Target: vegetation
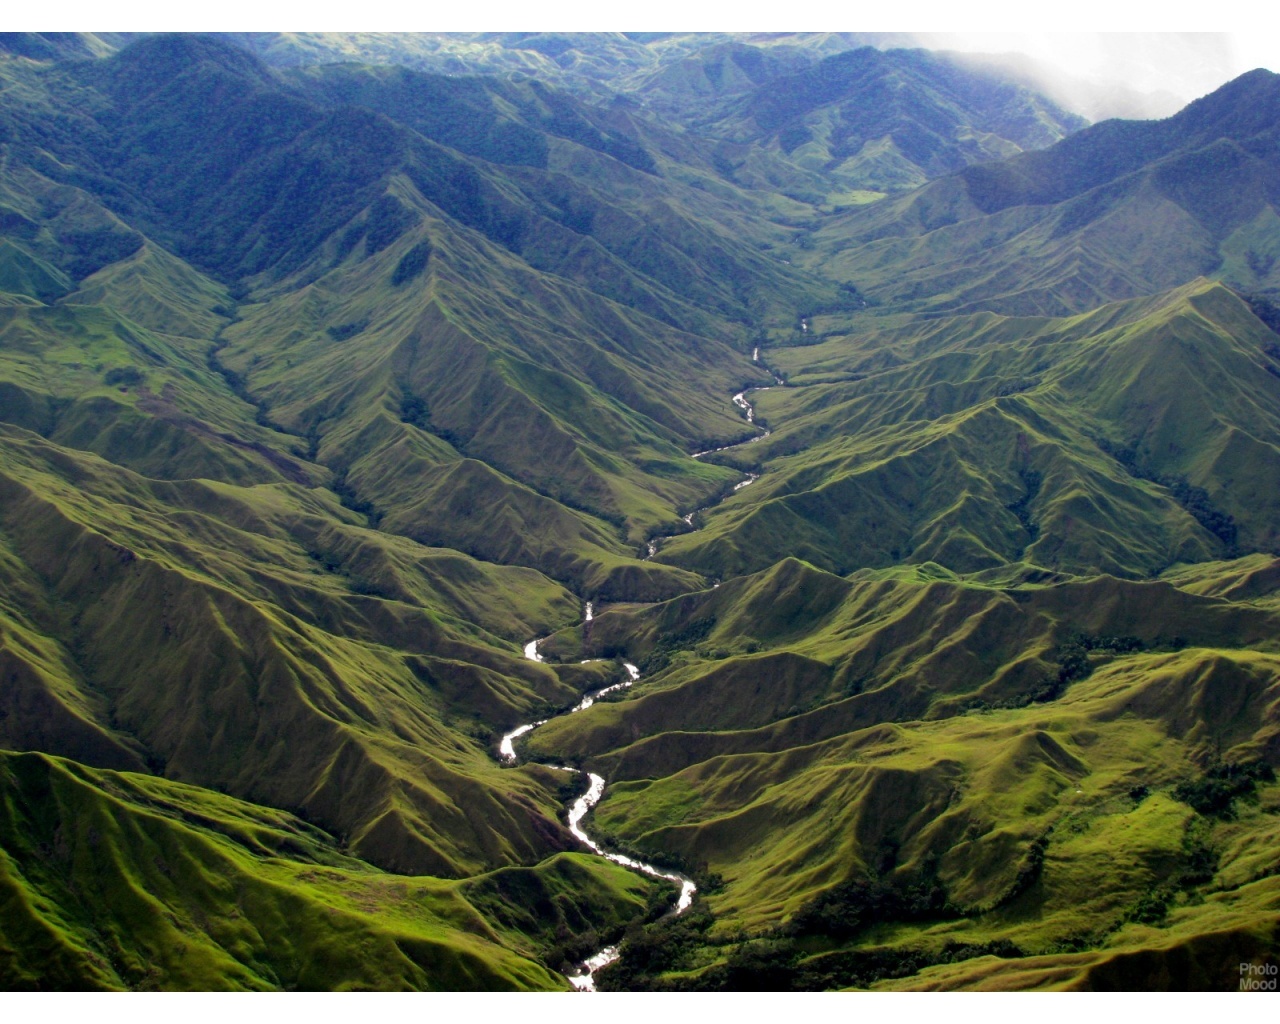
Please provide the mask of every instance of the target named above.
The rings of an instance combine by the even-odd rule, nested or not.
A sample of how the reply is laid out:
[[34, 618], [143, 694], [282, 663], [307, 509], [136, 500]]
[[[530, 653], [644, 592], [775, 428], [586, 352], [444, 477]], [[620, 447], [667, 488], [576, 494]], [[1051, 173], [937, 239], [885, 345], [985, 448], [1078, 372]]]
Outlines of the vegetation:
[[1175, 797], [1191, 806], [1201, 814], [1232, 818], [1236, 799], [1254, 797], [1258, 781], [1275, 781], [1274, 769], [1265, 762], [1252, 760], [1247, 762], [1228, 764], [1219, 762], [1211, 763], [1200, 776], [1180, 783], [1173, 791]]
[[[1280, 947], [1280, 369], [1275, 75], [1251, 72], [1164, 122], [1084, 124], [1018, 83], [923, 52], [861, 49], [848, 36], [512, 35], [9, 36], [0, 41], [0, 860], [0, 985], [26, 989], [567, 989], [565, 972], [609, 943], [623, 953], [597, 980], [613, 990], [1222, 987]], [[587, 853], [565, 823], [586, 782], [568, 763], [608, 779], [587, 826], [602, 844], [697, 878], [693, 908], [672, 916], [672, 886]], [[545, 720], [504, 768], [497, 745], [518, 724]], [[556, 714], [623, 678], [624, 659], [642, 678], [575, 714]]]

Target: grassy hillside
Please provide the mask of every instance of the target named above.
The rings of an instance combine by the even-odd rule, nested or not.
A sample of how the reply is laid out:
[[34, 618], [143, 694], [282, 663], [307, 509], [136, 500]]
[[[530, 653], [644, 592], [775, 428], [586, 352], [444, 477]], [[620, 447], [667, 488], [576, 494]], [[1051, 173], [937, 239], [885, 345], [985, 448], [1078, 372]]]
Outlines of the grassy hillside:
[[[349, 838], [353, 849], [383, 865], [455, 876], [564, 848], [570, 841], [555, 822], [557, 802], [541, 778], [505, 775], [491, 761], [489, 736], [548, 703], [570, 702], [582, 683], [522, 659], [523, 637], [579, 616], [577, 602], [535, 571], [494, 567], [360, 529], [333, 500], [275, 485], [238, 490], [208, 482], [154, 483], [18, 430], [6, 430], [3, 527], [6, 550], [27, 596], [11, 606], [14, 668], [29, 692], [3, 721], [9, 744], [84, 757], [84, 733], [134, 752], [125, 765], [114, 752], [105, 763], [134, 768], [140, 756], [154, 771], [299, 811]], [[71, 747], [43, 708], [58, 704]], [[459, 807], [488, 807], [487, 816], [472, 817]], [[22, 640], [44, 636], [34, 651]]]
[[[1164, 122], [1079, 124], [1022, 86], [918, 52], [858, 50], [853, 35], [510, 34], [454, 36], [18, 36], [0, 42], [0, 980], [20, 989], [564, 989], [574, 965], [618, 942], [623, 956], [597, 977], [602, 989], [1235, 988], [1239, 963], [1274, 959], [1280, 925], [1276, 831], [1280, 753], [1280, 318], [1273, 292], [1275, 76], [1253, 72]], [[608, 785], [585, 826], [608, 845], [697, 879], [694, 906], [672, 916], [672, 887], [588, 853], [566, 821], [587, 780], [563, 764], [598, 772]], [[502, 736], [535, 721], [510, 768], [496, 757]]]
[[479, 877], [464, 884], [379, 872], [346, 853], [332, 837], [284, 813], [197, 788], [130, 773], [98, 772], [45, 754], [0, 754], [0, 978], [6, 988], [222, 990], [318, 989], [561, 990], [568, 983], [541, 960], [555, 951], [554, 921], [545, 922], [551, 936], [514, 932], [488, 894], [517, 884], [541, 892], [573, 926], [592, 925], [605, 933], [642, 907], [651, 882], [600, 860], [565, 854], [535, 869]]
[[1075, 574], [1109, 573], [1141, 578], [1172, 566], [1276, 548], [1272, 499], [1280, 439], [1274, 412], [1280, 397], [1274, 333], [1226, 288], [1200, 281], [1164, 296], [1108, 306], [1075, 318], [1050, 319], [973, 316], [878, 324], [871, 330], [769, 355], [794, 386], [759, 392], [754, 399], [773, 432], [769, 438], [722, 457], [763, 472], [762, 479], [707, 515], [700, 530], [665, 541], [657, 559], [722, 577], [758, 570], [789, 554], [842, 574], [866, 566], [934, 562], [961, 574], [1018, 565]]
[[[863, 986], [894, 977], [927, 987], [936, 974], [946, 987], [1159, 985], [1160, 963], [1197, 967], [1165, 983], [1233, 989], [1236, 976], [1213, 971], [1264, 954], [1276, 937], [1274, 858], [1264, 854], [1274, 819], [1276, 624], [1261, 607], [1187, 594], [1163, 583], [1127, 584], [1109, 580], [1007, 589], [887, 571], [842, 579], [794, 563], [647, 611], [608, 613], [593, 625], [594, 642], [626, 650], [654, 674], [627, 698], [551, 723], [529, 740], [532, 749], [576, 758], [616, 780], [596, 813], [596, 828], [626, 847], [694, 867], [717, 881], [707, 904], [715, 923], [681, 939], [683, 954], [646, 971], [643, 935], [615, 977], [621, 986], [673, 988]], [[988, 970], [991, 955], [1018, 963]], [[922, 968], [963, 961], [947, 973]]]
[[1273, 159], [1280, 89], [1275, 74], [1259, 69], [1236, 80], [1163, 122], [1108, 121], [1090, 128], [1044, 151], [968, 168], [898, 199], [837, 217], [816, 232], [806, 263], [857, 287], [870, 301], [892, 307], [957, 312], [988, 310], [1014, 315], [1058, 315], [1083, 312], [1105, 302], [1158, 292], [1205, 274], [1248, 291], [1274, 292], [1277, 184]]
[[[945, 58], [920, 50], [881, 50], [866, 47], [830, 56], [805, 67], [768, 66], [769, 55], [737, 51], [732, 61], [722, 60], [713, 67], [745, 69], [737, 96], [701, 112], [694, 123], [711, 135], [780, 151], [802, 168], [823, 173], [834, 186], [898, 193], [970, 164], [1009, 157], [1024, 150], [1047, 147], [1086, 123], [1025, 88], [994, 75], [960, 69]], [[708, 62], [716, 51], [706, 51], [689, 60]]]
[[[226, 378], [222, 391], [253, 405], [256, 424], [294, 435], [274, 443], [328, 468], [345, 501], [395, 532], [549, 572], [588, 595], [649, 598], [689, 589], [693, 578], [634, 560], [646, 536], [725, 485], [728, 475], [684, 455], [741, 437], [741, 424], [724, 398], [745, 381], [768, 379], [745, 355], [754, 335], [794, 323], [797, 309], [835, 298], [835, 288], [761, 252], [788, 234], [756, 196], [718, 178], [704, 155], [653, 129], [646, 134], [547, 90], [345, 67], [282, 77], [230, 45], [204, 37], [156, 37], [74, 68], [14, 66], [15, 220], [11, 286], [40, 301], [98, 303], [186, 341], [183, 349]], [[514, 541], [494, 537], [493, 523], [465, 521], [477, 499], [514, 517]], [[77, 216], [70, 228], [48, 217], [52, 198]], [[147, 466], [146, 471], [213, 475], [208, 468]], [[41, 158], [40, 141], [57, 151], [62, 164]], [[212, 89], [223, 98], [215, 108], [203, 100]]]

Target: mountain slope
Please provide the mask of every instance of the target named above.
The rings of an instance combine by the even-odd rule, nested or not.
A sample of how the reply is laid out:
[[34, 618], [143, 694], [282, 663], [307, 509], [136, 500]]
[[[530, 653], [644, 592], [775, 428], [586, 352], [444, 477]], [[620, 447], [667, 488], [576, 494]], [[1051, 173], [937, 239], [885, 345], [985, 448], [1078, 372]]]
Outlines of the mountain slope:
[[830, 255], [823, 271], [851, 281], [875, 301], [895, 306], [952, 311], [987, 309], [1008, 314], [1058, 315], [1084, 311], [1106, 302], [1171, 288], [1203, 274], [1251, 291], [1274, 291], [1276, 206], [1280, 192], [1274, 168], [1280, 92], [1276, 75], [1259, 69], [1231, 82], [1167, 120], [1154, 122], [1109, 121], [1092, 127], [1040, 153], [1024, 154], [1004, 163], [975, 166], [895, 201], [839, 218], [818, 232], [814, 249]]
[[[307, 989], [348, 990], [393, 989], [558, 990], [565, 981], [537, 960], [549, 947], [512, 940], [495, 916], [486, 916], [493, 879], [483, 878], [464, 886], [433, 879], [386, 875], [339, 851], [332, 838], [290, 816], [199, 789], [130, 773], [97, 772], [46, 755], [2, 753], [0, 757], [0, 975], [7, 988], [225, 990]], [[605, 931], [641, 903], [648, 883], [618, 867], [568, 856], [528, 873], [530, 884], [545, 886], [574, 915], [579, 891], [588, 891], [587, 919]]]
[[[20, 159], [12, 167], [19, 232], [12, 244], [28, 291], [66, 290], [103, 264], [168, 248], [213, 279], [185, 293], [187, 322], [165, 328], [204, 333], [205, 357], [242, 398], [254, 401], [259, 423], [292, 431], [291, 452], [327, 462], [347, 499], [413, 535], [550, 571], [591, 593], [644, 596], [689, 588], [690, 578], [631, 559], [646, 533], [722, 485], [726, 476], [680, 454], [740, 436], [741, 426], [719, 397], [761, 371], [732, 356], [757, 318], [790, 320], [799, 297], [828, 289], [765, 257], [739, 236], [744, 209], [615, 160], [610, 150], [643, 164], [636, 142], [599, 133], [572, 102], [540, 90], [448, 89], [422, 75], [388, 81], [366, 70], [336, 83], [332, 73], [307, 86], [326, 103], [367, 102], [372, 107], [322, 106], [242, 52], [211, 39], [163, 37], [140, 41], [109, 60], [75, 65], [73, 82], [58, 67], [15, 69], [25, 100], [14, 128]], [[589, 162], [572, 181], [604, 176], [584, 191], [557, 169], [523, 171], [467, 158], [374, 111], [410, 109], [430, 95], [444, 95], [455, 111], [429, 126], [447, 136], [478, 102], [509, 109], [514, 95], [525, 113], [504, 120], [562, 156]], [[135, 311], [195, 272], [173, 261], [139, 259], [66, 301], [97, 300]], [[514, 511], [525, 542], [494, 546], [485, 525], [427, 534], [417, 525], [430, 508], [450, 523], [480, 488]], [[432, 361], [454, 360], [453, 345], [470, 347], [459, 402]], [[362, 375], [340, 372], [343, 393], [316, 393], [315, 379], [355, 357]], [[504, 438], [531, 432], [539, 441], [515, 460]], [[76, 220], [67, 228], [48, 220], [52, 196]], [[63, 161], [52, 165], [33, 146], [41, 130]], [[568, 559], [534, 539], [549, 523]], [[492, 395], [493, 408], [476, 417], [473, 390]], [[603, 149], [538, 132], [546, 123]], [[422, 364], [415, 383], [396, 379], [406, 361]], [[71, 277], [57, 286], [35, 284], [37, 272]], [[102, 255], [83, 267], [81, 254], [89, 237]], [[252, 315], [245, 275], [261, 290]], [[662, 348], [643, 355], [637, 345], [659, 337]], [[391, 478], [387, 453], [408, 461]], [[370, 455], [381, 465], [376, 476], [362, 469]]]
[[[1086, 123], [1029, 90], [999, 77], [957, 68], [946, 59], [920, 50], [878, 50], [865, 46], [790, 72], [771, 75], [759, 69], [749, 92], [696, 123], [710, 134], [781, 150], [802, 167], [823, 171], [844, 188], [901, 191], [973, 163], [1049, 146]], [[711, 51], [697, 56], [700, 61], [709, 59]]]
[[1140, 576], [1159, 573], [1171, 564], [1276, 549], [1274, 496], [1280, 435], [1274, 412], [1280, 399], [1273, 334], [1240, 299], [1221, 286], [1201, 281], [1163, 296], [1117, 304], [1071, 319], [1010, 318], [975, 315], [890, 326], [770, 355], [797, 385], [758, 393], [759, 408], [775, 431], [761, 442], [722, 455], [762, 473], [761, 479], [706, 516], [701, 529], [664, 541], [657, 559], [723, 577], [764, 568], [791, 553], [838, 573], [905, 562], [936, 562], [962, 574], [1021, 564], [1065, 573]]
[[[1276, 933], [1274, 851], [1257, 859], [1273, 829], [1277, 667], [1271, 611], [1182, 593], [1166, 583], [1124, 584], [1111, 579], [1005, 590], [928, 573], [864, 572], [844, 581], [793, 561], [706, 594], [637, 612], [612, 611], [593, 624], [593, 642], [627, 652], [655, 675], [641, 692], [543, 727], [529, 742], [535, 752], [578, 758], [616, 780], [596, 813], [596, 827], [626, 848], [700, 867], [722, 879], [708, 903], [718, 921], [674, 972], [648, 974], [640, 941], [615, 978], [622, 986], [680, 990], [754, 986], [742, 967], [749, 956], [774, 988], [861, 985], [958, 958], [967, 963], [947, 984], [980, 977], [983, 952], [1016, 958], [1029, 971], [1040, 956], [1074, 947], [1100, 951], [1057, 976], [1079, 985], [1104, 976], [1090, 966], [1157, 941], [1200, 964], [1258, 955]], [[1222, 937], [1211, 959], [1194, 952], [1203, 934], [1222, 926], [1228, 901], [1236, 909], [1238, 930]], [[1235, 778], [1218, 758], [1257, 773], [1235, 789], [1214, 780]], [[1195, 909], [1205, 897], [1220, 901], [1216, 914]]]
[[[275, 35], [246, 42], [203, 36], [21, 38], [0, 60], [0, 978], [16, 988], [565, 988], [561, 975], [612, 943], [623, 955], [596, 976], [602, 989], [1167, 986], [1176, 967], [1197, 985], [1235, 984], [1238, 964], [1269, 955], [1280, 927], [1276, 883], [1280, 338], [1271, 288], [1273, 77], [1251, 74], [1165, 123], [1074, 126], [1030, 92], [922, 53], [857, 51], [852, 37], [510, 34], [422, 38]], [[565, 764], [600, 773], [605, 790], [584, 825], [605, 844], [694, 878], [694, 905], [673, 915], [671, 888], [586, 851], [572, 806], [589, 780]], [[885, 190], [964, 168], [914, 191], [839, 213], [874, 174]], [[395, 56], [424, 67], [537, 71], [457, 78], [384, 65]], [[370, 64], [324, 65], [332, 53], [368, 55]]]
[[[553, 583], [528, 570], [500, 570], [359, 529], [331, 500], [275, 485], [241, 489], [192, 480], [171, 485], [149, 480], [6, 427], [3, 539], [28, 594], [8, 619], [13, 669], [27, 684], [3, 722], [8, 744], [82, 756], [85, 717], [100, 739], [124, 736], [103, 763], [119, 767], [151, 766], [173, 777], [307, 812], [377, 863], [456, 876], [479, 864], [498, 866], [568, 845], [543, 780], [515, 781], [492, 764], [484, 737], [546, 701], [569, 702], [591, 672], [569, 673], [570, 683], [520, 657], [520, 639], [543, 623], [576, 619], [578, 604]], [[71, 713], [67, 746], [41, 707], [55, 698]], [[34, 658], [21, 639], [35, 632], [51, 638], [45, 655]], [[494, 802], [489, 820], [468, 818], [456, 805]]]

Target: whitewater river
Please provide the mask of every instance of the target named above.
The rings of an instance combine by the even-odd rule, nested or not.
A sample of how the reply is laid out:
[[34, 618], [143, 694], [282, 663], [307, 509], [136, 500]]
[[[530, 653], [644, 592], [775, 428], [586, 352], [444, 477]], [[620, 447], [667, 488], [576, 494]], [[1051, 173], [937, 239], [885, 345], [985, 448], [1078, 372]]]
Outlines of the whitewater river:
[[[587, 791], [575, 800], [568, 812], [568, 825], [574, 836], [595, 853], [613, 862], [653, 877], [671, 881], [680, 885], [680, 893], [670, 912], [679, 915], [691, 905], [696, 888], [695, 883], [683, 874], [665, 871], [645, 862], [607, 851], [582, 828], [582, 821], [603, 796], [606, 784], [600, 775], [560, 765], [545, 765], [556, 770], [586, 775], [589, 784]], [[595, 991], [594, 972], [619, 959], [618, 946], [608, 946], [587, 959], [568, 977], [572, 985], [580, 991]], [[627, 675], [626, 680], [587, 694], [577, 704], [561, 715], [573, 714], [589, 708], [597, 700], [607, 694], [629, 687], [640, 678], [639, 668], [628, 662], [622, 662]], [[503, 762], [510, 764], [517, 760], [514, 743], [529, 732], [552, 719], [548, 718], [522, 725], [503, 736], [498, 750]], [[525, 656], [540, 663], [544, 660], [538, 650], [539, 639], [524, 645]], [[589, 622], [593, 617], [593, 606], [588, 602], [584, 619]]]
[[[607, 851], [584, 830], [581, 823], [604, 795], [606, 783], [602, 776], [561, 765], [544, 764], [555, 770], [586, 775], [589, 784], [586, 792], [575, 800], [568, 812], [568, 825], [574, 836], [596, 854], [620, 865], [647, 875], [677, 883], [680, 887], [680, 893], [670, 912], [678, 916], [690, 907], [696, 890], [695, 883], [681, 873], [664, 871], [645, 862]], [[621, 682], [585, 694], [575, 706], [559, 715], [520, 725], [502, 737], [499, 747], [499, 757], [504, 764], [515, 764], [518, 758], [514, 744], [525, 735], [556, 717], [577, 713], [590, 707], [603, 696], [629, 687], [640, 679], [640, 671], [633, 663], [622, 662], [628, 677]], [[617, 946], [608, 946], [584, 961], [567, 978], [578, 991], [595, 991], [594, 973], [617, 960], [620, 954]], [[750, 388], [733, 396], [733, 403], [745, 412], [748, 422], [754, 423], [754, 409], [746, 396], [752, 392], [769, 388]], [[545, 661], [538, 649], [543, 638], [532, 640], [523, 647], [525, 657], [539, 663]], [[752, 443], [770, 435], [767, 430], [761, 435], [746, 442], [694, 454], [696, 458]], [[759, 474], [749, 473], [732, 490], [736, 492], [758, 480]], [[584, 623], [590, 623], [594, 617], [594, 603], [587, 602], [584, 609]], [[660, 537], [648, 541], [647, 559], [657, 553]], [[692, 527], [694, 515], [713, 507], [708, 506], [681, 518]], [[753, 360], [758, 361], [758, 347], [753, 354]], [[778, 387], [785, 383], [775, 375]]]
[[[731, 397], [733, 404], [744, 412], [748, 423], [755, 425], [755, 410], [748, 397], [752, 392], [769, 390], [775, 387], [785, 386], [785, 380], [773, 372], [775, 384], [767, 386], [747, 388]], [[763, 433], [747, 440], [729, 445], [694, 453], [692, 458], [701, 458], [705, 456], [738, 448], [761, 441], [772, 434], [767, 428]], [[759, 351], [757, 347], [753, 359], [757, 362]]]

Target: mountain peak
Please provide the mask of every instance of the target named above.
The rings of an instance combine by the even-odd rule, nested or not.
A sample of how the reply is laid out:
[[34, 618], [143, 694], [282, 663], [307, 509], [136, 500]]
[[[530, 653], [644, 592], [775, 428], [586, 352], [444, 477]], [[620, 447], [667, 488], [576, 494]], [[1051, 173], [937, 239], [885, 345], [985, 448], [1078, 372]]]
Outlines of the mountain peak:
[[1217, 132], [1218, 137], [1226, 136], [1242, 138], [1273, 127], [1280, 121], [1280, 75], [1259, 67], [1243, 74], [1189, 105], [1171, 119], [1183, 131], [1199, 133]]
[[145, 36], [119, 52], [110, 62], [117, 81], [127, 80], [132, 87], [161, 88], [180, 75], [189, 74], [201, 66], [214, 66], [237, 77], [251, 80], [259, 84], [275, 84], [272, 73], [256, 56], [216, 36], [190, 33]]

